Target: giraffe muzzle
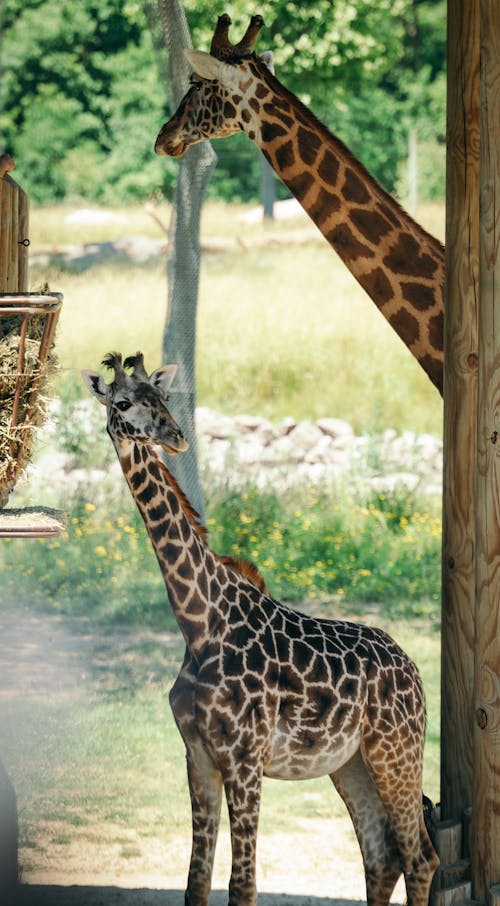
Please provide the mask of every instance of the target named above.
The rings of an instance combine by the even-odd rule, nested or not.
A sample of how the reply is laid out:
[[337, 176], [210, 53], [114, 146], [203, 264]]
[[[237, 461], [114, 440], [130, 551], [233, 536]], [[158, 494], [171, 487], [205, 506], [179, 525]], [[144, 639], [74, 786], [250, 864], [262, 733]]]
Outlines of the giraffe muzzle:
[[163, 127], [156, 140], [154, 148], [155, 153], [159, 156], [181, 157], [185, 153], [186, 147], [185, 143], [181, 142], [176, 143], [174, 139], [165, 134], [165, 127]]
[[181, 432], [174, 437], [171, 437], [167, 440], [161, 443], [161, 445], [168, 454], [173, 455], [184, 452], [189, 448], [189, 443]]

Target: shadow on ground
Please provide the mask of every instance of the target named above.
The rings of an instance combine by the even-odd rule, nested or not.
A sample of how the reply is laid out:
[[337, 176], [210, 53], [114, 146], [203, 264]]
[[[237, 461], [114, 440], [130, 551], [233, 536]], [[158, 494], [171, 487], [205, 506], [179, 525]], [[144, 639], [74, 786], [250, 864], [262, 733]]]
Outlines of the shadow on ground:
[[[184, 890], [132, 889], [115, 887], [22, 885], [15, 906], [184, 906]], [[362, 901], [340, 900], [304, 895], [295, 895], [261, 892], [258, 898], [258, 906], [361, 906]], [[213, 890], [210, 901], [211, 906], [227, 906], [227, 891]]]

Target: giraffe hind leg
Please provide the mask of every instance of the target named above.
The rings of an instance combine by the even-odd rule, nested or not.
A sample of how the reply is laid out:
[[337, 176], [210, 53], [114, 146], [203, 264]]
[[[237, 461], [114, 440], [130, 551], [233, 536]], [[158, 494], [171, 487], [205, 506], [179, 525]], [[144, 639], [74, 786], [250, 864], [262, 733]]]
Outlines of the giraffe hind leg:
[[402, 758], [387, 759], [387, 745], [391, 748], [388, 734], [381, 740], [374, 734], [366, 737], [363, 743], [362, 752], [367, 769], [372, 778], [388, 818], [400, 857], [400, 862], [405, 880], [408, 906], [427, 906], [431, 882], [439, 861], [428, 835], [425, 825], [422, 803], [422, 747], [401, 746], [406, 755]]
[[331, 780], [344, 801], [350, 814], [361, 850], [365, 873], [368, 906], [387, 906], [396, 883], [402, 873], [403, 867], [394, 835], [384, 806], [379, 796], [374, 782], [366, 767], [359, 750], [341, 769], [331, 775]]

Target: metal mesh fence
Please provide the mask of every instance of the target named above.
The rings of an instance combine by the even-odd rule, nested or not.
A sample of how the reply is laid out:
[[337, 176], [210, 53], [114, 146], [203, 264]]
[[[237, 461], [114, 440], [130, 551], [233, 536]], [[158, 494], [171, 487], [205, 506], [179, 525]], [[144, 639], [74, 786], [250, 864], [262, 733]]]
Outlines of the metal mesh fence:
[[[178, 372], [170, 394], [172, 414], [182, 428], [190, 443], [189, 450], [181, 456], [169, 459], [169, 466], [193, 505], [203, 517], [203, 498], [199, 477], [195, 431], [196, 382], [195, 365], [196, 339], [196, 323], [200, 262], [200, 215], [205, 191], [216, 160], [215, 152], [209, 143], [203, 142], [192, 147], [180, 161], [169, 240], [169, 249], [167, 265], [168, 283], [168, 298], [167, 317], [163, 341], [163, 361], [178, 363]], [[184, 48], [192, 46], [188, 25], [182, 3], [178, 0], [156, 0], [155, 7], [163, 45], [168, 57], [169, 89], [172, 109], [176, 107], [187, 89], [189, 68], [183, 52]], [[157, 30], [155, 44], [160, 44]], [[149, 17], [151, 23], [151, 3]]]

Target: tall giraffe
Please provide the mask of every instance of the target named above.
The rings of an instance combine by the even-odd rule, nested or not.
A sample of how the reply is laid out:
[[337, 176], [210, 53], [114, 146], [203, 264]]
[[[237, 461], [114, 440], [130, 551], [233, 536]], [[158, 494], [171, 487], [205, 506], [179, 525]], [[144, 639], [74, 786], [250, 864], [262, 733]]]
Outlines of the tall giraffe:
[[140, 353], [124, 361], [115, 352], [104, 361], [114, 372], [114, 380], [108, 386], [97, 372], [83, 372], [87, 387], [107, 409], [107, 426], [126, 479], [144, 521], [162, 572], [172, 608], [186, 643], [185, 659], [169, 697], [174, 716], [185, 744], [192, 809], [192, 850], [185, 901], [188, 906], [208, 906], [223, 788], [229, 809], [232, 855], [228, 906], [255, 906], [257, 829], [263, 776], [293, 780], [329, 775], [350, 811], [363, 857], [368, 906], [386, 906], [399, 875], [404, 873], [409, 906], [426, 906], [432, 876], [438, 862], [425, 828], [422, 806], [422, 762], [425, 728], [424, 690], [416, 667], [394, 641], [382, 631], [339, 620], [315, 619], [291, 610], [270, 597], [231, 563], [224, 563], [209, 548], [180, 489], [155, 452], [155, 444], [172, 454], [186, 450], [187, 442], [166, 408], [166, 394], [176, 366], [166, 366], [147, 376]]
[[280, 83], [269, 68], [270, 54], [257, 55], [252, 48], [264, 23], [261, 16], [253, 16], [244, 38], [235, 46], [228, 40], [229, 16], [223, 15], [218, 20], [209, 53], [186, 49], [186, 56], [194, 71], [189, 89], [174, 115], [161, 129], [155, 144], [156, 154], [179, 157], [194, 143], [243, 131], [258, 145], [272, 166], [418, 361], [438, 390], [443, 393], [444, 249], [441, 243], [418, 225], [376, 181], [344, 145], [289, 91]]

